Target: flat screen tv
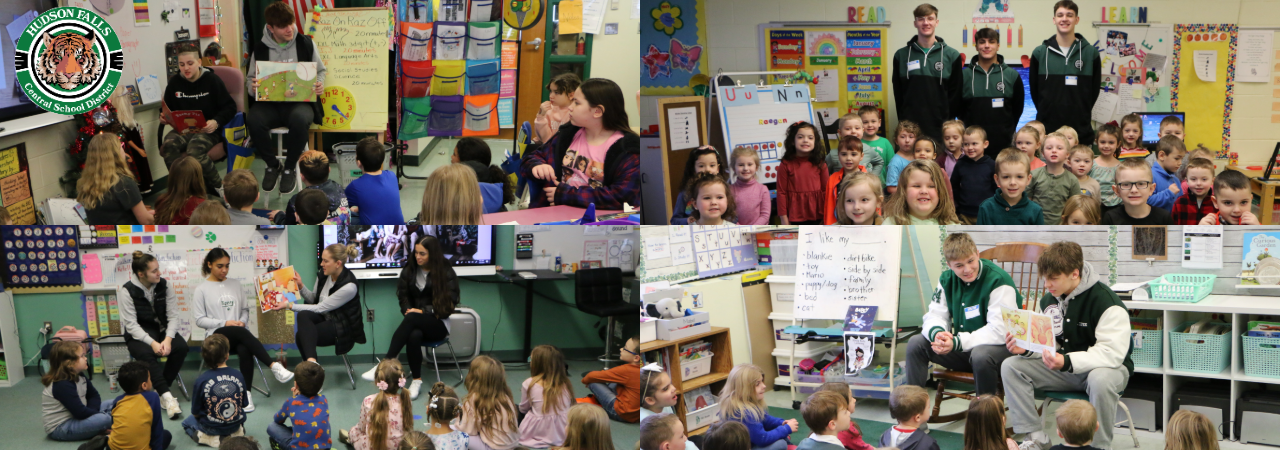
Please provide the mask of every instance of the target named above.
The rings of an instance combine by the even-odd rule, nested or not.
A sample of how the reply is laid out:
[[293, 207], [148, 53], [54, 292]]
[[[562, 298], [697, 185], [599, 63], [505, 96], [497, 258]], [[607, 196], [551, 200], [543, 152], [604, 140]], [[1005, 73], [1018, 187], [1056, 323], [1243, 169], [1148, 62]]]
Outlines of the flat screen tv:
[[348, 226], [324, 225], [322, 229], [320, 240], [317, 247], [317, 259], [325, 247], [334, 243], [355, 244], [358, 254], [346, 262], [346, 267], [354, 272], [358, 278], [395, 278], [413, 255], [413, 246], [423, 235], [431, 235], [440, 239], [444, 257], [454, 265], [455, 270], [459, 276], [492, 275], [496, 270], [493, 243], [492, 226], [481, 225], [415, 226], [395, 225], [352, 225]]

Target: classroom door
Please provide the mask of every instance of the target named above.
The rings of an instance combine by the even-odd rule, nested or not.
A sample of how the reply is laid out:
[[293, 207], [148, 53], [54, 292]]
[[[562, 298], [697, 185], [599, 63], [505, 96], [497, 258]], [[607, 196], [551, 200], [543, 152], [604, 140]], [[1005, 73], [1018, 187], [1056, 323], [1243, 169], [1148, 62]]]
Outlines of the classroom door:
[[[545, 62], [545, 55], [544, 50], [548, 45], [546, 37], [546, 13], [542, 19], [529, 29], [521, 31], [521, 40], [519, 62], [519, 69], [517, 77], [517, 99], [515, 124], [518, 130], [522, 123], [527, 121], [532, 125], [545, 95], [545, 85], [543, 73]], [[505, 134], [499, 135], [504, 138], [514, 138], [506, 135], [514, 130], [501, 130]]]

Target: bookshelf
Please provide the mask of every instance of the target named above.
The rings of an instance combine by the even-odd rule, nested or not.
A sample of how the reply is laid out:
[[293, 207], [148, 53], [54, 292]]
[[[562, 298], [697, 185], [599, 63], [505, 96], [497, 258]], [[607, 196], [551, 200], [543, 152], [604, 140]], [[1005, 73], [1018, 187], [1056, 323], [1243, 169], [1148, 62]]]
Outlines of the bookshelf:
[[[711, 331], [673, 341], [657, 340], [641, 344], [640, 349], [642, 353], [660, 352], [670, 364], [666, 369], [678, 394], [674, 412], [686, 426], [686, 433], [691, 436], [705, 433], [709, 425], [692, 430], [687, 427], [686, 416], [690, 413], [684, 400], [684, 393], [703, 386], [711, 386], [712, 394], [717, 394], [723, 387], [733, 364], [729, 327], [711, 327]], [[687, 380], [683, 379], [678, 355], [680, 346], [699, 340], [710, 342], [713, 355], [710, 373]]]
[[15, 385], [24, 378], [22, 357], [19, 343], [17, 323], [12, 294], [10, 291], [2, 291], [0, 295], [0, 361], [4, 366], [4, 371], [7, 375], [4, 379], [0, 379], [0, 387], [10, 387]]

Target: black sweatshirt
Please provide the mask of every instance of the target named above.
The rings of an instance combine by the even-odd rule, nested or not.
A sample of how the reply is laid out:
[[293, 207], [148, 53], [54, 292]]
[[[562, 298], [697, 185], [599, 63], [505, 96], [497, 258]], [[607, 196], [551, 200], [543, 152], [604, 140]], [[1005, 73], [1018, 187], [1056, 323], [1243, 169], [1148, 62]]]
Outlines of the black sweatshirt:
[[200, 76], [193, 82], [188, 80], [179, 73], [170, 78], [164, 94], [163, 100], [170, 110], [174, 111], [193, 110], [200, 110], [204, 115], [206, 120], [213, 120], [217, 121], [219, 129], [229, 123], [237, 112], [237, 106], [223, 82], [212, 70], [202, 67]]
[[[963, 61], [958, 51], [944, 42], [942, 38], [937, 38], [933, 46], [927, 49], [920, 46], [914, 35], [906, 46], [895, 52], [893, 59], [892, 82], [896, 107], [899, 121], [910, 120], [919, 125], [922, 133], [942, 142], [941, 124], [955, 118], [961, 110], [962, 67]], [[888, 136], [893, 141], [897, 136]]]
[[1030, 58], [1029, 79], [1031, 96], [1037, 108], [1037, 119], [1043, 123], [1047, 132], [1053, 132], [1063, 126], [1070, 126], [1077, 132], [1080, 143], [1093, 143], [1095, 137], [1091, 122], [1091, 112], [1099, 94], [1102, 79], [1100, 55], [1097, 49], [1077, 33], [1073, 44], [1066, 49], [1059, 48], [1055, 36], [1051, 36], [1033, 50]]

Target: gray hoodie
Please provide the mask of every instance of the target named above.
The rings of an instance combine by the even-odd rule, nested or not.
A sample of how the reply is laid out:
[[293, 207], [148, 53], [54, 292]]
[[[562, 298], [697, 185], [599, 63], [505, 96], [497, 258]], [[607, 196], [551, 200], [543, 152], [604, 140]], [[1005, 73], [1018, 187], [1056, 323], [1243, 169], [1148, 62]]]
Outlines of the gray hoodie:
[[[265, 25], [261, 41], [269, 47], [269, 61], [280, 62], [297, 62], [297, 51], [296, 47], [297, 35], [290, 41], [282, 45], [275, 41], [269, 29]], [[248, 50], [250, 57], [246, 77], [246, 92], [252, 97], [256, 97], [256, 90], [253, 86], [256, 72], [256, 64], [253, 47], [251, 45]], [[317, 63], [317, 80], [323, 84], [326, 76], [326, 68], [321, 60], [318, 47], [313, 53], [313, 61]]]
[[[117, 302], [121, 324], [125, 331], [135, 339], [149, 345], [155, 341], [144, 329], [137, 321], [137, 313], [130, 294], [123, 283], [117, 292]], [[173, 288], [173, 284], [169, 281], [166, 285], [166, 292], [162, 294], [166, 303], [167, 328], [164, 333], [164, 337], [172, 337], [178, 334], [179, 319], [178, 315], [179, 309], [178, 300]], [[143, 285], [138, 279], [135, 273], [131, 272], [127, 283], [131, 283], [141, 288], [147, 301], [155, 303], [156, 299], [155, 285], [142, 289]]]

